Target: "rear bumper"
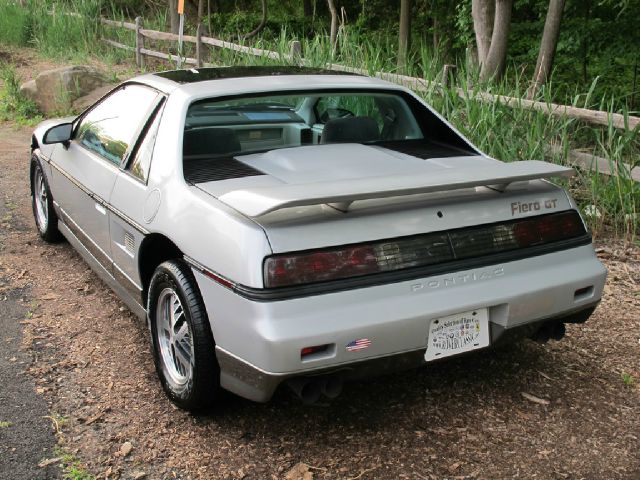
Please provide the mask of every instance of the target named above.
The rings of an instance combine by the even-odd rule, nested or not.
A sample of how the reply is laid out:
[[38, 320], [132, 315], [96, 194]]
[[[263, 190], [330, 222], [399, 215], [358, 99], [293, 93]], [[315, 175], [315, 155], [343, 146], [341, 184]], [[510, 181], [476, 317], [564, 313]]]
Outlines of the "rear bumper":
[[[413, 350], [380, 357], [370, 358], [346, 364], [294, 373], [279, 373], [267, 372], [233, 355], [220, 347], [216, 347], [216, 353], [221, 371], [221, 383], [226, 389], [246, 398], [259, 402], [267, 402], [281, 383], [291, 379], [300, 377], [339, 376], [341, 380], [347, 381], [384, 375], [420, 367], [427, 363], [424, 358], [425, 349]], [[514, 328], [506, 329], [497, 324], [491, 323], [491, 347], [497, 346], [532, 336], [544, 324], [548, 322], [567, 323], [583, 323], [591, 316], [597, 305], [598, 301], [595, 304], [560, 317], [542, 319]]]
[[[423, 365], [428, 327], [433, 319], [478, 308], [488, 308], [491, 331], [491, 345], [508, 340], [513, 336], [530, 336], [545, 322], [550, 320], [571, 323], [588, 318], [601, 297], [607, 271], [597, 259], [591, 244], [575, 248], [496, 265], [419, 279], [302, 298], [270, 302], [258, 302], [247, 299], [214, 282], [198, 271], [194, 270], [207, 310], [216, 344], [223, 388], [255, 401], [268, 401], [279, 383], [289, 378], [317, 375], [342, 371], [345, 379], [385, 373]], [[300, 352], [303, 347], [326, 344], [332, 346], [325, 353], [301, 359]], [[362, 337], [371, 340], [369, 348], [355, 352], [346, 350], [346, 344]]]

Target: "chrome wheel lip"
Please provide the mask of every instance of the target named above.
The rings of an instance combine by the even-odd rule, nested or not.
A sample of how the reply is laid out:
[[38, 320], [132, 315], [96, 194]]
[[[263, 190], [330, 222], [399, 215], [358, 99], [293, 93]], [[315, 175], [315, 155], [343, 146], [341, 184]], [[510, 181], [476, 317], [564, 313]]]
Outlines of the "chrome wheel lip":
[[183, 306], [176, 291], [172, 288], [168, 287], [162, 290], [157, 298], [155, 316], [156, 336], [160, 357], [169, 381], [177, 387], [181, 387], [188, 384], [192, 380], [194, 357], [194, 352], [192, 332], [186, 317]]
[[48, 198], [43, 174], [41, 170], [37, 169], [35, 173], [34, 184], [34, 190], [33, 194], [34, 196], [36, 220], [40, 231], [42, 232], [46, 231], [48, 224]]

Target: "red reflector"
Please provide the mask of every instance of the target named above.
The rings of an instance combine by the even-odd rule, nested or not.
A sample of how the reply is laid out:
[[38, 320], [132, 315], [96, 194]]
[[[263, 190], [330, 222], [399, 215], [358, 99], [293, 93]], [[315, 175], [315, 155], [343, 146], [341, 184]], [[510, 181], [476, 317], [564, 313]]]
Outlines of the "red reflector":
[[220, 284], [228, 288], [233, 288], [233, 283], [230, 281], [214, 273], [207, 270], [203, 270], [203, 273], [208, 277]]
[[329, 346], [330, 345], [326, 344], [322, 345], [305, 347], [301, 349], [301, 357], [304, 357], [312, 354], [317, 353], [323, 352], [327, 350]]

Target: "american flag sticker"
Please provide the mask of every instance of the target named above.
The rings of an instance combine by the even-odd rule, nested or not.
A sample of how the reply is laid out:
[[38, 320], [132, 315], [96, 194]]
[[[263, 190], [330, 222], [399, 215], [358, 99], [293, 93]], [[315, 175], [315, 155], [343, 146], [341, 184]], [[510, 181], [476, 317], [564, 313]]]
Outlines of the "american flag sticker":
[[351, 352], [362, 350], [367, 348], [371, 345], [372, 341], [366, 338], [362, 338], [362, 339], [353, 340], [346, 345], [346, 351]]

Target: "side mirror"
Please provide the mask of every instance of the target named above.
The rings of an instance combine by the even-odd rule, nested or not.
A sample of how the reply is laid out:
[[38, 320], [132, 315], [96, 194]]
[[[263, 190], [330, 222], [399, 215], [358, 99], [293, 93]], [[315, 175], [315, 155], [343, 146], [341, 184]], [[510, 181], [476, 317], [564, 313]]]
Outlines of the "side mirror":
[[43, 144], [50, 144], [61, 143], [65, 144], [69, 142], [71, 138], [73, 127], [72, 123], [64, 123], [52, 127], [48, 129], [45, 133], [43, 137]]

